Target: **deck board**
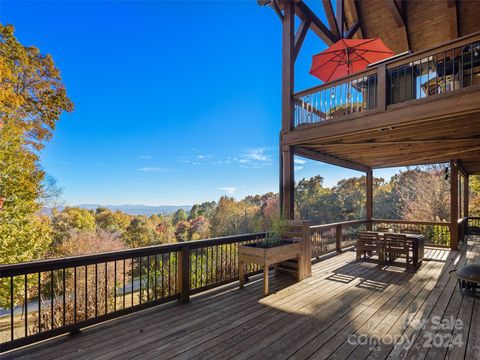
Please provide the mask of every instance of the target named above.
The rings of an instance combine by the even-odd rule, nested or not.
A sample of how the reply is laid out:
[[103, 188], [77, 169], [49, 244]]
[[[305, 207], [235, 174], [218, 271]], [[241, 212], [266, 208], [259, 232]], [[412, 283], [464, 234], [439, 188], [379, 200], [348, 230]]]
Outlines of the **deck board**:
[[[480, 241], [472, 238], [469, 244], [456, 253], [441, 249], [427, 249], [427, 259], [417, 271], [407, 271], [401, 266], [378, 266], [373, 263], [356, 261], [354, 252], [348, 251], [328, 258], [312, 266], [313, 276], [297, 284], [285, 276], [275, 277], [271, 274], [272, 295], [263, 298], [261, 277], [256, 277], [240, 291], [235, 283], [193, 297], [191, 303], [186, 305], [166, 304], [86, 329], [79, 335], [61, 337], [2, 355], [2, 359], [172, 359], [288, 359], [477, 359], [480, 353], [480, 297], [475, 298], [459, 293], [456, 281], [448, 272], [466, 263], [480, 262]], [[425, 338], [436, 336], [460, 335], [463, 341], [460, 347], [425, 347]], [[465, 325], [457, 329], [435, 329], [432, 321], [435, 317], [460, 319]], [[361, 344], [350, 341], [358, 335], [376, 342]], [[427, 321], [423, 326], [417, 326], [423, 320]]]

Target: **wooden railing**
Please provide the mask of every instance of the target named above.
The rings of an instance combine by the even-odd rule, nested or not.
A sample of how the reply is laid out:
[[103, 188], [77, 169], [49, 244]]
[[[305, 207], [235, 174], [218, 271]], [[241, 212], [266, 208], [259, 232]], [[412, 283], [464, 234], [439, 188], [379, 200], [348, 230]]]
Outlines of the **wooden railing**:
[[383, 111], [396, 104], [454, 91], [474, 85], [480, 84], [480, 33], [475, 33], [424, 51], [392, 59], [371, 67], [366, 70], [335, 81], [298, 92], [293, 95], [295, 106], [294, 123], [295, 127], [299, 127], [372, 110]]
[[419, 230], [425, 237], [425, 244], [432, 246], [440, 246], [445, 247], [450, 246], [450, 223], [444, 222], [435, 222], [413, 221], [400, 220], [378, 219], [372, 219], [372, 230], [376, 231], [386, 229], [391, 229], [395, 232], [401, 232], [402, 230], [411, 229]]
[[[180, 243], [162, 245], [98, 254], [6, 265], [0, 265], [0, 350], [4, 351], [69, 332], [75, 332], [84, 327], [170, 301], [188, 302], [191, 295], [234, 281], [238, 280], [238, 245], [255, 242], [265, 237], [265, 233], [255, 233]], [[318, 261], [322, 255], [344, 249], [354, 245], [360, 231], [385, 227], [400, 231], [406, 228], [417, 228], [426, 236], [428, 245], [448, 246], [450, 242], [450, 228], [448, 223], [377, 219], [370, 221], [366, 219], [310, 226], [310, 233], [312, 262]], [[480, 218], [470, 217], [468, 226], [480, 226]], [[249, 275], [259, 272], [258, 268], [252, 265], [246, 270]]]
[[[191, 295], [238, 279], [237, 245], [254, 242], [265, 237], [265, 233], [250, 234], [125, 250], [107, 253], [5, 265], [0, 265], [0, 350], [4, 351], [68, 332], [75, 332], [84, 327], [176, 299], [186, 303]], [[258, 269], [250, 265], [246, 274], [254, 274]]]
[[468, 217], [467, 234], [470, 235], [480, 235], [480, 217], [470, 216], [472, 217]]
[[334, 251], [340, 251], [345, 248], [354, 245], [358, 237], [358, 233], [361, 231], [367, 230], [368, 220], [362, 220], [348, 221], [329, 224], [315, 225], [310, 227], [311, 233], [311, 250], [314, 261], [319, 259], [320, 256]]

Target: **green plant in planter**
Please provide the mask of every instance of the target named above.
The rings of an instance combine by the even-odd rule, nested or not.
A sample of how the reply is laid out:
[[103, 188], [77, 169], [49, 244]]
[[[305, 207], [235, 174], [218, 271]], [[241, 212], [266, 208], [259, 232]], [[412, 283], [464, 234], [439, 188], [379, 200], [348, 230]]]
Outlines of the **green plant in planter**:
[[282, 237], [288, 230], [288, 223], [283, 217], [277, 217], [272, 219], [271, 229], [267, 232], [265, 238], [259, 241], [258, 245], [259, 247], [268, 248], [278, 246], [284, 243], [286, 241]]

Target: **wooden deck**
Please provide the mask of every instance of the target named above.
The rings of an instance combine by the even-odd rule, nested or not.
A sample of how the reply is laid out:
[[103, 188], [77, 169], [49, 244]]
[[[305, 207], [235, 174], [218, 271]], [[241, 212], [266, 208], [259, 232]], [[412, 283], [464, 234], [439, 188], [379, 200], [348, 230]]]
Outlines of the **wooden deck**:
[[[459, 292], [456, 281], [448, 272], [468, 262], [480, 262], [480, 241], [473, 239], [457, 253], [441, 249], [427, 249], [427, 259], [415, 273], [407, 271], [400, 266], [379, 267], [372, 263], [355, 261], [355, 252], [349, 251], [326, 259], [313, 266], [313, 276], [299, 283], [292, 284], [286, 277], [275, 278], [271, 274], [271, 289], [277, 292], [263, 299], [260, 277], [252, 279], [242, 291], [231, 285], [194, 297], [189, 305], [167, 304], [86, 329], [78, 335], [61, 337], [3, 355], [1, 359], [171, 359], [263, 359], [267, 358], [324, 359], [480, 359], [480, 297], [464, 296]], [[460, 324], [454, 329], [435, 329], [436, 319], [458, 320]]]

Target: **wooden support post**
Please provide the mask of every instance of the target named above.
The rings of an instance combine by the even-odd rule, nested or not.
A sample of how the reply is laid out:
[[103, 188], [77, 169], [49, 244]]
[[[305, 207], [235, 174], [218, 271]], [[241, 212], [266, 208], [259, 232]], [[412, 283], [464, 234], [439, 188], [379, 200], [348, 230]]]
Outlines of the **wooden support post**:
[[294, 1], [287, 1], [284, 5], [284, 15], [282, 25], [282, 130], [285, 132], [293, 129], [294, 101], [293, 102], [294, 82], [295, 45], [295, 5]]
[[367, 224], [367, 230], [372, 230], [373, 207], [373, 171], [374, 170], [370, 169], [366, 172], [366, 217], [368, 221]]
[[308, 221], [303, 221], [302, 224], [302, 238], [304, 250], [303, 259], [304, 266], [303, 277], [302, 279], [306, 277], [310, 277], [312, 275], [311, 258], [312, 258], [311, 251], [311, 243], [310, 222]]
[[239, 282], [240, 288], [242, 288], [244, 287], [245, 279], [245, 269], [246, 263], [243, 261], [239, 261], [238, 265], [239, 267]]
[[293, 152], [290, 146], [287, 146], [286, 149], [282, 151], [282, 160], [283, 162], [282, 167], [283, 171], [282, 178], [283, 183], [281, 184], [282, 200], [282, 214], [286, 219], [293, 220], [294, 218], [294, 165]]
[[469, 215], [469, 176], [467, 173], [464, 178], [464, 212], [463, 217], [468, 217]]
[[[294, 84], [295, 43], [295, 2], [291, 1], [287, 1], [284, 5], [284, 14], [282, 22], [282, 134], [289, 132], [293, 129], [294, 121], [294, 102], [293, 98]], [[294, 188], [293, 149], [289, 146], [284, 148], [281, 144], [281, 162], [280, 193], [282, 215], [287, 219], [294, 219]]]
[[450, 241], [452, 250], [457, 250], [458, 248], [459, 237], [458, 228], [458, 220], [459, 216], [458, 209], [458, 173], [458, 168], [455, 160], [451, 160], [450, 163], [451, 174], [450, 178], [450, 193], [451, 207], [450, 222], [451, 220], [450, 229]]
[[177, 264], [177, 292], [180, 296], [179, 301], [182, 303], [188, 303], [190, 295], [190, 250], [188, 245], [183, 245], [182, 250], [178, 253]]
[[376, 102], [377, 100], [377, 105], [376, 107], [377, 109], [385, 111], [387, 106], [387, 95], [389, 91], [387, 87], [387, 73], [386, 66], [385, 64], [378, 66], [377, 75], [377, 92], [376, 90], [377, 97]]
[[342, 225], [340, 224], [338, 225], [336, 225], [336, 250], [338, 253], [342, 252], [341, 242], [342, 238]]
[[269, 292], [269, 266], [268, 264], [264, 264], [263, 268], [264, 282], [264, 296], [267, 296]]

